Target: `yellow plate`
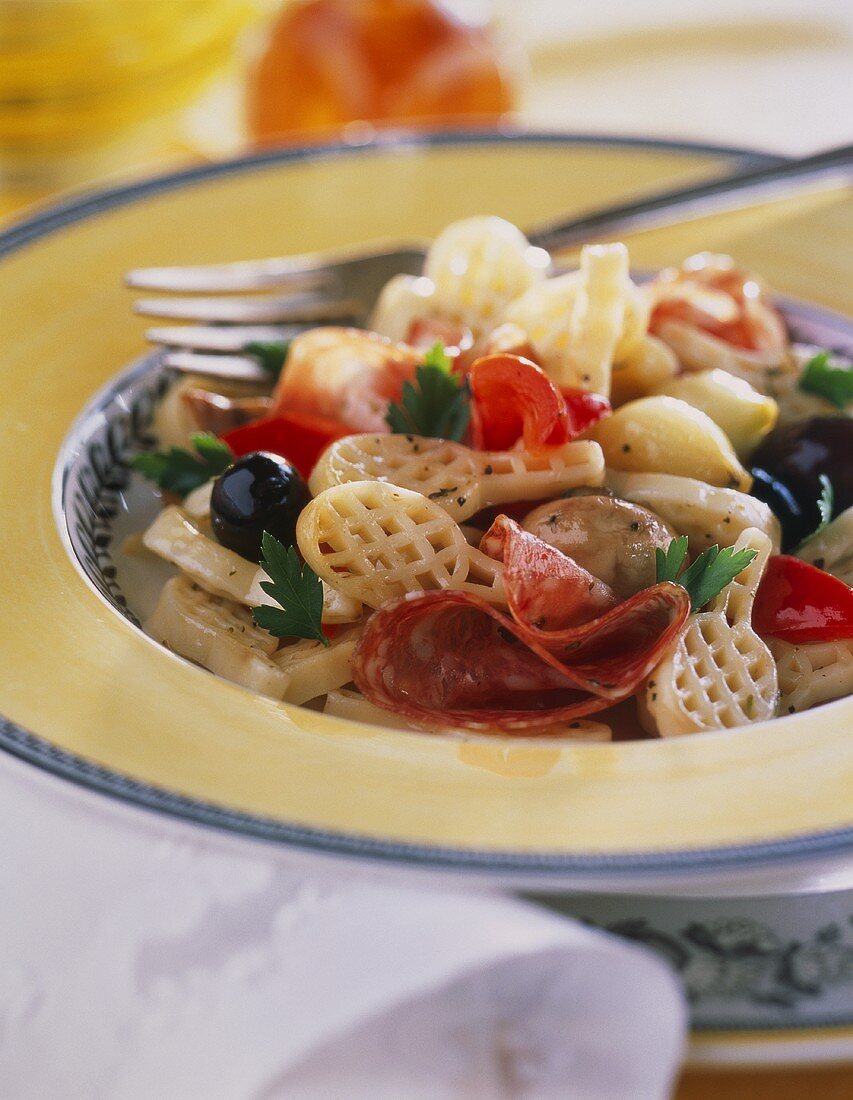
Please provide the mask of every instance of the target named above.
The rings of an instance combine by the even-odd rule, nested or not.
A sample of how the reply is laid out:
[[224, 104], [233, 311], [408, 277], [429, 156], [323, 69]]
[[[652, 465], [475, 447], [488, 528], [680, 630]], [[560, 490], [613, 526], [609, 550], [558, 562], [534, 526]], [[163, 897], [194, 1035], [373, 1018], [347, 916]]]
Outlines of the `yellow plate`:
[[[501, 740], [468, 743], [353, 724], [260, 698], [173, 658], [109, 609], [79, 576], [60, 537], [51, 504], [51, 478], [62, 441], [93, 394], [142, 350], [142, 324], [131, 317], [121, 274], [134, 266], [218, 261], [344, 246], [382, 238], [430, 237], [456, 217], [493, 211], [523, 226], [649, 188], [719, 172], [732, 152], [650, 143], [475, 135], [349, 149], [286, 151], [196, 170], [80, 199], [38, 215], [0, 237], [0, 596], [1, 742], [6, 749], [63, 775], [128, 800], [238, 831], [315, 849], [489, 872], [630, 874], [743, 866], [768, 859], [853, 851], [853, 700], [745, 729], [646, 743], [543, 746]], [[632, 259], [638, 267], [660, 267], [701, 248], [731, 252], [780, 290], [837, 309], [849, 302], [853, 217], [842, 192], [824, 192], [631, 238]]]

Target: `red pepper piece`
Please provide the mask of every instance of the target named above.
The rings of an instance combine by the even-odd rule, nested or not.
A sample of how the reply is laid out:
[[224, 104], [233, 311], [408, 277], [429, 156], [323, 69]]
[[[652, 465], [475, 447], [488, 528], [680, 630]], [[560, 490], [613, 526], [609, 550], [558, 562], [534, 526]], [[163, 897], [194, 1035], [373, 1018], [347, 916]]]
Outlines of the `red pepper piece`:
[[307, 479], [322, 452], [334, 441], [352, 433], [351, 429], [340, 422], [305, 413], [291, 413], [252, 422], [225, 433], [221, 438], [238, 457], [257, 451], [267, 451], [285, 458]]
[[566, 402], [559, 389], [544, 371], [529, 360], [512, 354], [497, 354], [480, 358], [474, 363], [468, 376], [472, 395], [472, 422], [474, 447], [485, 450], [505, 450], [513, 446], [522, 437], [526, 449], [532, 450], [563, 443], [569, 438], [569, 422]]
[[784, 555], [772, 556], [757, 592], [752, 617], [753, 628], [760, 636], [779, 638], [793, 644], [853, 638], [853, 589], [837, 578], [795, 557]]
[[574, 438], [584, 432], [596, 422], [611, 414], [612, 408], [607, 398], [600, 394], [579, 389], [564, 387], [559, 387], [566, 402], [569, 422], [569, 439]]

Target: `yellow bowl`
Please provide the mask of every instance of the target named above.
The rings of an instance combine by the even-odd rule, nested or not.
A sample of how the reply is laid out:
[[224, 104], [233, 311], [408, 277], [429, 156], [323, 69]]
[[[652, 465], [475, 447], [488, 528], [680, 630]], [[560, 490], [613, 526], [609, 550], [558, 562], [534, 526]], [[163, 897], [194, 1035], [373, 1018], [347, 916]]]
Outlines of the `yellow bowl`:
[[[141, 322], [131, 317], [121, 274], [142, 265], [219, 261], [352, 245], [381, 238], [429, 237], [456, 217], [493, 211], [523, 226], [652, 187], [702, 177], [725, 169], [733, 151], [651, 143], [541, 136], [470, 135], [380, 142], [373, 146], [284, 151], [199, 169], [77, 199], [39, 214], [0, 237], [0, 561], [1, 745], [33, 763], [120, 798], [202, 822], [304, 848], [503, 876], [527, 872], [562, 884], [642, 877], [648, 886], [664, 876], [740, 872], [771, 860], [842, 858], [853, 852], [853, 699], [752, 727], [663, 741], [578, 745], [447, 739], [350, 723], [253, 695], [171, 656], [107, 607], [74, 568], [53, 509], [51, 481], [62, 443], [92, 396], [143, 349]], [[633, 237], [630, 243], [635, 265], [655, 268], [703, 248], [731, 252], [782, 291], [836, 309], [850, 296], [846, 264], [853, 241], [853, 217], [842, 192], [824, 192]]]

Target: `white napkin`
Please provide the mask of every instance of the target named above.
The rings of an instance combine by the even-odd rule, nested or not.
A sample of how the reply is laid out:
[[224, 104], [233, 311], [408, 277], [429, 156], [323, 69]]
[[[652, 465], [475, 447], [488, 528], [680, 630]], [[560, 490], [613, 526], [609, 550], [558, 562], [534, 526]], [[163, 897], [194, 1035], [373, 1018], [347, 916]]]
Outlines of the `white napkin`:
[[60, 1096], [65, 1100], [467, 1100], [518, 1097], [646, 1100], [666, 1096], [682, 1056], [686, 1016], [680, 989], [662, 962], [642, 950], [511, 898], [441, 888], [416, 877], [359, 877], [342, 861], [289, 861], [280, 851], [175, 823], [72, 788], [4, 756], [0, 761], [0, 1091], [5, 1100]]

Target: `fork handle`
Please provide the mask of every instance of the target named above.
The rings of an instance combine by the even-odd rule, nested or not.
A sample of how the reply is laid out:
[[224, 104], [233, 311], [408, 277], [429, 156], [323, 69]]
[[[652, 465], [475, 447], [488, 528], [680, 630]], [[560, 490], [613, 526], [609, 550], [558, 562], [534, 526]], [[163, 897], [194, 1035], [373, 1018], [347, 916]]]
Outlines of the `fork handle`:
[[617, 231], [624, 232], [667, 224], [678, 219], [693, 218], [743, 205], [744, 195], [757, 200], [789, 192], [795, 183], [826, 181], [850, 181], [853, 176], [853, 145], [847, 144], [802, 159], [777, 158], [769, 164], [702, 183], [656, 192], [641, 199], [604, 207], [579, 216], [542, 225], [526, 232], [531, 243], [552, 252], [580, 245]]

